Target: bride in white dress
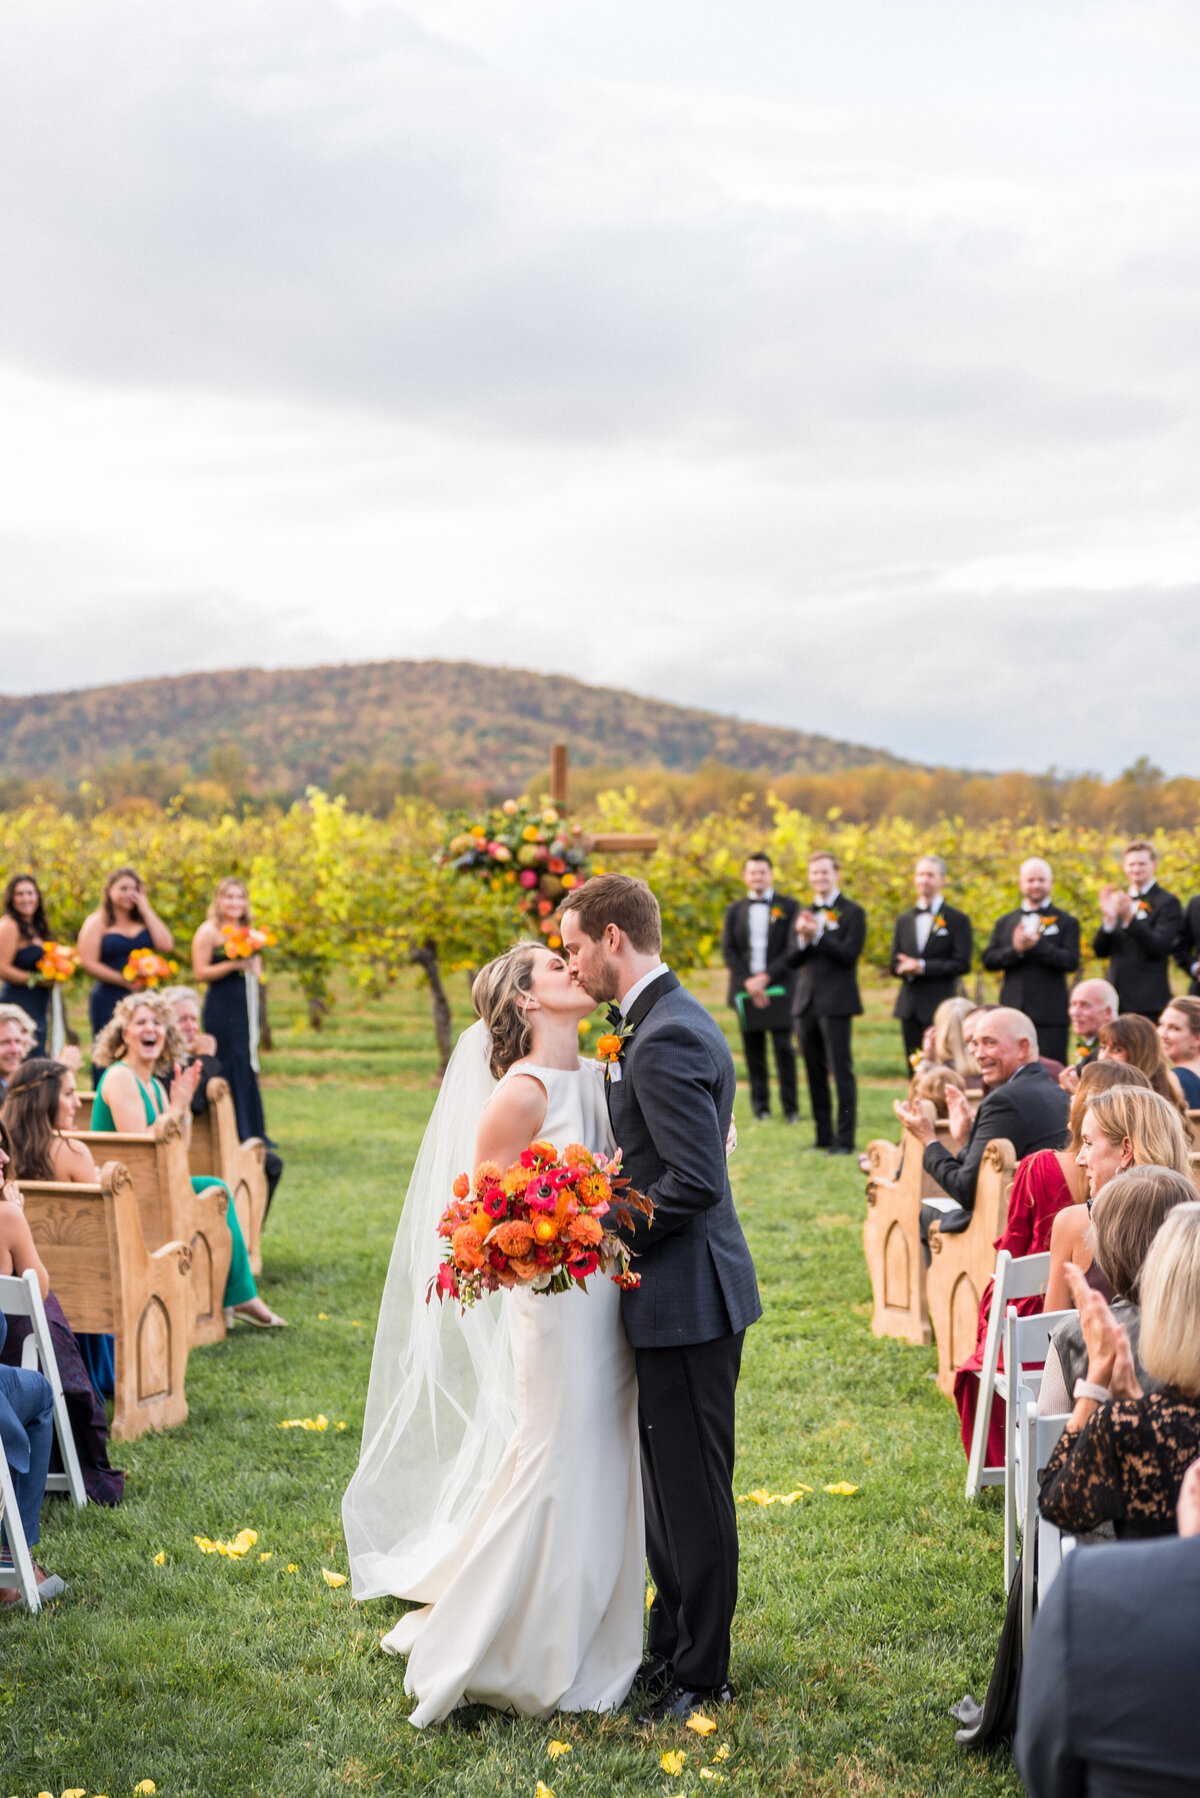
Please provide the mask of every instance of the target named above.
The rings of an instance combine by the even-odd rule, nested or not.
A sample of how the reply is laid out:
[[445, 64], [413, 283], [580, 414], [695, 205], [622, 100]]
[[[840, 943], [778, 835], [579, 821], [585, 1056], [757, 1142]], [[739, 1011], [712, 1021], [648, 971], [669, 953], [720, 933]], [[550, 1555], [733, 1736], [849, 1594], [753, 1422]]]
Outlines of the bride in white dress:
[[490, 1296], [461, 1317], [456, 1306], [424, 1302], [442, 1248], [435, 1229], [456, 1175], [488, 1159], [505, 1168], [536, 1138], [612, 1153], [602, 1067], [578, 1057], [578, 1023], [595, 1003], [570, 977], [565, 959], [537, 945], [519, 945], [481, 971], [472, 992], [481, 1019], [458, 1043], [419, 1155], [399, 1228], [376, 1338], [359, 1467], [344, 1498], [343, 1517], [356, 1599], [390, 1594], [419, 1602], [382, 1641], [385, 1650], [408, 1657], [404, 1688], [419, 1700], [409, 1720], [419, 1728], [470, 1702], [529, 1715], [614, 1708], [626, 1697], [642, 1657], [645, 1565], [634, 1359], [623, 1332], [618, 1287], [598, 1272], [583, 1291], [551, 1295], [520, 1288]]

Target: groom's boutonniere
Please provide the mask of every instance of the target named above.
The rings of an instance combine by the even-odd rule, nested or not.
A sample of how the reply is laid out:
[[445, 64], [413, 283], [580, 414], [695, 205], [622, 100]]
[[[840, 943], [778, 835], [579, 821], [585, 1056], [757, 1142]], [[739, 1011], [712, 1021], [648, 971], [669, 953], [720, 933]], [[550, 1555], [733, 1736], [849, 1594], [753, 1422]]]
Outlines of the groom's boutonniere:
[[597, 1058], [606, 1065], [607, 1079], [613, 1083], [622, 1079], [621, 1061], [628, 1038], [632, 1035], [633, 1026], [623, 1020], [618, 1028], [603, 1035], [598, 1040], [596, 1048]]
[[784, 915], [782, 908], [777, 906], [773, 906], [770, 911], [770, 919], [772, 922], [779, 921]]

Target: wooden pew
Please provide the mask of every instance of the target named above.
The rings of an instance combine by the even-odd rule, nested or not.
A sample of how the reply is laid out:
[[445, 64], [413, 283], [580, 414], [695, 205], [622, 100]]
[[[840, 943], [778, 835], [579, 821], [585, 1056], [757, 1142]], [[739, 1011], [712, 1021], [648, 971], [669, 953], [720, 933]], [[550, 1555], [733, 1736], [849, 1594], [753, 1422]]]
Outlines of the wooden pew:
[[198, 1116], [194, 1115], [188, 1152], [189, 1170], [193, 1175], [219, 1178], [229, 1186], [247, 1247], [252, 1272], [257, 1276], [262, 1272], [261, 1235], [268, 1202], [268, 1190], [265, 1169], [266, 1144], [259, 1138], [239, 1139], [231, 1091], [227, 1081], [220, 1077], [209, 1080], [206, 1087], [207, 1110]]
[[167, 1241], [151, 1252], [144, 1239], [131, 1175], [121, 1164], [108, 1160], [101, 1169], [98, 1185], [21, 1181], [25, 1215], [54, 1291], [74, 1331], [113, 1334], [115, 1370], [114, 1414], [110, 1433], [114, 1440], [133, 1440], [149, 1429], [169, 1428], [186, 1420], [185, 1377], [189, 1343], [191, 1249], [183, 1241]]
[[1013, 1144], [1006, 1139], [993, 1139], [985, 1148], [978, 1175], [975, 1203], [970, 1223], [963, 1233], [943, 1235], [936, 1220], [929, 1226], [931, 1264], [926, 1275], [929, 1312], [938, 1350], [938, 1386], [947, 1397], [952, 1397], [955, 1371], [975, 1351], [979, 1306], [985, 1286], [994, 1273], [996, 1260], [995, 1240], [1004, 1232], [1016, 1162]]
[[[926, 1271], [920, 1238], [920, 1207], [924, 1198], [945, 1193], [924, 1170], [921, 1148], [914, 1138], [896, 1145], [881, 1139], [869, 1143], [866, 1151], [870, 1165], [866, 1192], [867, 1209], [863, 1227], [863, 1246], [873, 1290], [872, 1332], [878, 1336], [894, 1336], [917, 1346], [928, 1346], [932, 1338], [926, 1288]], [[936, 1120], [937, 1139], [950, 1147], [947, 1121]]]
[[96, 1161], [115, 1155], [128, 1171], [135, 1192], [143, 1238], [152, 1251], [168, 1241], [181, 1240], [188, 1245], [191, 1256], [189, 1319], [189, 1345], [197, 1346], [225, 1339], [224, 1294], [232, 1257], [232, 1239], [226, 1216], [228, 1201], [224, 1191], [215, 1185], [198, 1194], [192, 1190], [182, 1128], [177, 1118], [167, 1114], [157, 1120], [150, 1136], [109, 1133], [71, 1132], [73, 1138], [83, 1143]]

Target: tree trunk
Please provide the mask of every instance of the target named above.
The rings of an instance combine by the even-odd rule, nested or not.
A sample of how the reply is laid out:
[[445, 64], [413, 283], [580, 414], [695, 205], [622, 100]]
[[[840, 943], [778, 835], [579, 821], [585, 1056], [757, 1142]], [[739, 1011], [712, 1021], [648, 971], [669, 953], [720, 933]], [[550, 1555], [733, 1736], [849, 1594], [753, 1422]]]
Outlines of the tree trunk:
[[452, 1048], [452, 1030], [450, 1005], [442, 982], [436, 942], [428, 938], [410, 950], [410, 960], [424, 970], [429, 984], [432, 1016], [439, 1057], [437, 1076], [439, 1082], [446, 1071]]

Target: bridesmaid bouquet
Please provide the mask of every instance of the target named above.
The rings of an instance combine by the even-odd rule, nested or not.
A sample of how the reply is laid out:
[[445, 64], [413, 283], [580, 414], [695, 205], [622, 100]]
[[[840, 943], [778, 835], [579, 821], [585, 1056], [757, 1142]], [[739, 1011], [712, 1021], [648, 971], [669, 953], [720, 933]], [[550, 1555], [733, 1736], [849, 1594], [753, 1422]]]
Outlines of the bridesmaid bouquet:
[[270, 931], [245, 925], [225, 925], [221, 930], [224, 953], [227, 960], [247, 959], [267, 948], [275, 946], [279, 939]]
[[443, 1260], [429, 1283], [425, 1300], [454, 1298], [466, 1309], [483, 1293], [523, 1285], [544, 1293], [564, 1292], [576, 1285], [586, 1291], [586, 1279], [600, 1269], [624, 1290], [638, 1287], [641, 1276], [631, 1270], [631, 1251], [619, 1235], [600, 1220], [610, 1215], [616, 1224], [629, 1229], [633, 1211], [652, 1218], [653, 1202], [629, 1188], [620, 1173], [621, 1151], [610, 1159], [573, 1143], [557, 1154], [552, 1144], [537, 1140], [503, 1174], [495, 1163], [482, 1162], [472, 1181], [463, 1173], [454, 1181], [454, 1200], [443, 1213], [437, 1232], [448, 1243]]
[[166, 959], [150, 949], [138, 949], [131, 953], [122, 970], [122, 978], [136, 991], [152, 989], [178, 972], [178, 962]]
[[79, 969], [79, 952], [72, 946], [49, 941], [42, 943], [43, 955], [29, 977], [28, 986], [52, 986], [67, 983]]

